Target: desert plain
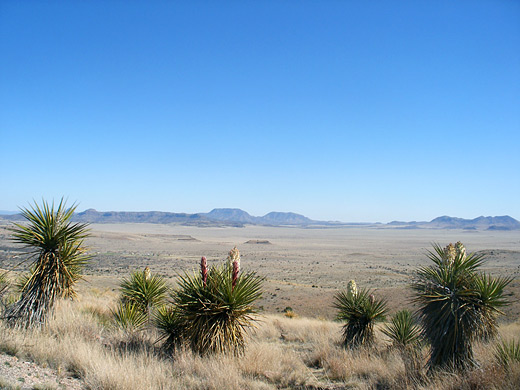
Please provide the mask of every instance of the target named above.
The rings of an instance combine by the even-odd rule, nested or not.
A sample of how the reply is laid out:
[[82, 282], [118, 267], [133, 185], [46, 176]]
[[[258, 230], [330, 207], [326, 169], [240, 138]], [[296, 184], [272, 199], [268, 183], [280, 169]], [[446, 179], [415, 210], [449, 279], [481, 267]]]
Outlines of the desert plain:
[[[444, 246], [461, 240], [470, 252], [484, 253], [486, 257], [484, 270], [495, 276], [508, 276], [514, 279], [507, 291], [514, 303], [505, 310], [506, 314], [502, 321], [516, 321], [520, 316], [520, 231], [485, 231], [446, 229], [404, 229], [376, 225], [339, 227], [281, 227], [259, 226], [231, 227], [201, 227], [140, 223], [122, 224], [91, 224], [91, 236], [85, 241], [93, 257], [85, 271], [85, 279], [81, 283], [80, 291], [93, 290], [116, 295], [120, 281], [132, 271], [147, 267], [168, 279], [173, 287], [178, 275], [187, 272], [197, 272], [201, 256], [206, 256], [210, 265], [225, 261], [228, 251], [236, 245], [241, 253], [241, 266], [243, 271], [254, 271], [265, 278], [263, 298], [258, 304], [263, 313], [279, 313], [289, 307], [299, 316], [329, 319], [334, 319], [333, 297], [335, 293], [345, 288], [349, 280], [354, 279], [359, 286], [375, 290], [375, 294], [387, 298], [391, 312], [403, 307], [413, 308], [412, 293], [409, 286], [418, 267], [428, 265], [427, 251], [432, 249], [432, 242]], [[9, 240], [8, 223], [4, 221], [0, 228], [0, 267], [7, 270], [16, 267], [20, 271], [25, 270], [23, 248]]]

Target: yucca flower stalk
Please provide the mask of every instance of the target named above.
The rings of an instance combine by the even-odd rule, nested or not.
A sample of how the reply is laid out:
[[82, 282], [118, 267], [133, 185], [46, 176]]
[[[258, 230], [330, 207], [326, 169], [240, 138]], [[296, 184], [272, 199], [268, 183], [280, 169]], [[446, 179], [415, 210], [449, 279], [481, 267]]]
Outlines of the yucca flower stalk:
[[227, 264], [229, 269], [233, 269], [233, 264], [236, 262], [238, 264], [238, 268], [240, 268], [240, 253], [237, 247], [235, 246], [229, 253], [227, 259]]
[[21, 214], [26, 220], [27, 224], [17, 224], [10, 229], [13, 241], [24, 245], [29, 256], [28, 260], [35, 259], [30, 267], [30, 273], [21, 286], [21, 296], [19, 300], [7, 308], [4, 317], [9, 325], [26, 328], [44, 324], [57, 299], [62, 298], [74, 298], [76, 294], [74, 287], [76, 282], [82, 277], [81, 272], [84, 266], [90, 258], [83, 245], [84, 240], [88, 235], [87, 224], [70, 222], [77, 205], [67, 208], [62, 198], [57, 208], [52, 204], [43, 201], [41, 207], [36, 203], [30, 208], [21, 208]]
[[354, 281], [350, 282], [348, 291], [343, 291], [336, 294], [335, 297], [334, 307], [338, 310], [337, 319], [346, 322], [343, 328], [343, 343], [346, 348], [355, 349], [362, 347], [368, 347], [374, 343], [374, 323], [384, 320], [387, 309], [387, 302], [383, 299], [377, 299], [366, 289], [357, 289]]
[[353, 297], [358, 293], [357, 285], [355, 281], [356, 280], [350, 280], [347, 286], [347, 295], [352, 298]]
[[420, 306], [417, 312], [423, 327], [423, 337], [431, 344], [429, 363], [430, 371], [437, 368], [461, 370], [476, 365], [472, 348], [474, 340], [493, 337], [497, 330], [496, 317], [502, 313], [500, 308], [510, 303], [503, 291], [511, 283], [511, 278], [494, 278], [479, 271], [484, 259], [482, 255], [471, 254], [467, 255], [464, 246], [460, 243], [443, 248], [437, 244], [433, 245], [435, 251], [428, 251], [428, 257], [434, 264], [420, 268], [412, 287], [415, 292], [414, 302]]
[[239, 263], [236, 261], [233, 262], [232, 277], [232, 288], [234, 289], [236, 285], [238, 279], [239, 269]]
[[203, 283], [204, 287], [205, 286], [207, 282], [208, 268], [207, 264], [207, 260], [205, 256], [202, 256], [201, 261], [201, 276]]
[[262, 279], [253, 272], [239, 273], [239, 262], [237, 258], [238, 250], [234, 248], [233, 262], [218, 266], [214, 266], [208, 269], [206, 281], [204, 281], [202, 272], [193, 274], [189, 273], [179, 277], [178, 288], [171, 294], [173, 309], [161, 313], [162, 328], [167, 330], [162, 336], [168, 338], [168, 327], [173, 328], [172, 339], [176, 341], [179, 336], [196, 352], [201, 354], [214, 353], [229, 353], [237, 355], [243, 352], [245, 344], [245, 332], [254, 324], [257, 308], [253, 305], [261, 296]]

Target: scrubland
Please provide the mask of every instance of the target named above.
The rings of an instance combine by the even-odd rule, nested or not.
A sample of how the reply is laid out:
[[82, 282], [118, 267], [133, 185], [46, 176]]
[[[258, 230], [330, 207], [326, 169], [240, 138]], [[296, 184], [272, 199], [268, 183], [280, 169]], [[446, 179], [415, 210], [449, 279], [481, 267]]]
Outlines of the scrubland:
[[[86, 271], [86, 280], [80, 284], [78, 300], [60, 301], [53, 316], [42, 330], [17, 330], [0, 325], [0, 351], [54, 368], [60, 376], [77, 376], [86, 389], [404, 389], [520, 389], [520, 367], [514, 364], [507, 371], [497, 363], [493, 353], [495, 341], [476, 344], [475, 355], [480, 367], [464, 373], [440, 372], [427, 376], [424, 370], [414, 377], [407, 375], [404, 362], [378, 327], [376, 331], [376, 343], [372, 348], [355, 351], [345, 350], [341, 344], [341, 324], [334, 321], [333, 297], [351, 278], [388, 300], [391, 314], [403, 307], [411, 307], [409, 285], [418, 266], [428, 263], [424, 254], [434, 241], [443, 244], [462, 240], [470, 251], [478, 251], [487, 254], [486, 271], [494, 275], [506, 275], [514, 278], [507, 291], [514, 301], [501, 319], [498, 336], [509, 341], [520, 334], [520, 305], [518, 300], [520, 288], [520, 234], [516, 232], [480, 232], [354, 228], [346, 229], [309, 229], [254, 227], [239, 228], [200, 228], [177, 226], [135, 224], [131, 225], [95, 225], [87, 242], [94, 256]], [[164, 353], [155, 330], [127, 333], [117, 329], [113, 323], [111, 310], [116, 307], [119, 295], [118, 284], [133, 270], [142, 270], [146, 265], [174, 286], [179, 273], [196, 269], [201, 255], [207, 255], [210, 265], [224, 259], [228, 250], [236, 244], [241, 250], [243, 267], [264, 277], [264, 296], [258, 303], [261, 309], [256, 328], [248, 333], [245, 353], [239, 357], [226, 355], [200, 356], [182, 347], [171, 355]], [[23, 256], [20, 249], [10, 242], [4, 226], [0, 226], [0, 266], [7, 270], [20, 263]], [[292, 316], [285, 316], [281, 311], [289, 305], [294, 311]], [[424, 346], [420, 362], [426, 363], [428, 349]]]
[[[249, 332], [246, 351], [242, 357], [219, 355], [202, 357], [182, 348], [172, 355], [163, 354], [154, 331], [146, 331], [130, 334], [119, 331], [112, 324], [110, 309], [116, 306], [116, 295], [110, 291], [94, 290], [82, 295], [79, 301], [61, 301], [45, 329], [24, 331], [1, 327], [0, 348], [2, 352], [55, 368], [62, 375], [71, 375], [80, 378], [85, 387], [91, 389], [287, 389], [385, 389], [402, 388], [435, 389], [515, 389], [520, 382], [520, 366], [513, 366], [508, 373], [496, 363], [493, 353], [493, 343], [477, 345], [476, 352], [480, 367], [463, 375], [445, 372], [413, 379], [407, 377], [404, 364], [398, 352], [393, 350], [383, 335], [377, 331], [377, 343], [372, 349], [354, 352], [345, 350], [340, 344], [341, 324], [327, 320], [267, 314], [258, 317], [257, 328]], [[501, 337], [511, 338], [520, 334], [520, 322], [500, 326]]]

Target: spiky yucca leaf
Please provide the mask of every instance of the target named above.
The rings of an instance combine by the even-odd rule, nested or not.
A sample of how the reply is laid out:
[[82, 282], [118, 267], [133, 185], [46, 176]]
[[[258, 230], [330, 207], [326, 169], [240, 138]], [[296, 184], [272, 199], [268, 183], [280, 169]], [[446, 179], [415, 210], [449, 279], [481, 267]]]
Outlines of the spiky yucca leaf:
[[495, 348], [495, 357], [499, 363], [503, 366], [507, 368], [513, 363], [520, 364], [520, 342], [515, 340], [505, 341], [503, 340], [497, 344]]
[[171, 307], [163, 306], [157, 310], [154, 316], [154, 321], [155, 325], [159, 331], [160, 337], [158, 341], [164, 341], [164, 346], [166, 350], [171, 352], [182, 343], [184, 329], [183, 326], [183, 321], [175, 307]]
[[127, 332], [132, 333], [143, 329], [148, 319], [147, 314], [136, 304], [132, 302], [120, 302], [120, 303], [115, 310], [112, 310], [112, 314], [114, 319], [115, 324], [121, 329]]
[[167, 296], [168, 288], [164, 279], [160, 276], [140, 271], [134, 271], [129, 278], [124, 278], [120, 285], [122, 302], [133, 302], [145, 312], [152, 308], [156, 308], [161, 306], [165, 303]]
[[478, 300], [478, 304], [475, 309], [479, 311], [481, 327], [479, 326], [476, 333], [476, 337], [486, 341], [491, 339], [497, 335], [498, 326], [497, 317], [504, 313], [499, 309], [510, 304], [509, 300], [504, 293], [504, 289], [511, 283], [512, 279], [507, 277], [498, 277], [494, 278], [489, 275], [480, 273], [475, 275], [473, 284]]
[[416, 322], [411, 312], [405, 309], [395, 313], [390, 322], [382, 328], [382, 332], [391, 339], [394, 347], [400, 352], [408, 378], [419, 378], [421, 370], [420, 352], [422, 339], [421, 336], [421, 330], [419, 326]]
[[67, 209], [63, 198], [57, 207], [44, 201], [41, 207], [35, 203], [31, 209], [21, 208], [21, 215], [27, 220], [27, 224], [17, 224], [11, 229], [12, 235], [12, 240], [23, 245], [28, 250], [29, 258], [34, 260], [30, 267], [31, 271], [30, 275], [23, 285], [20, 299], [8, 308], [4, 316], [10, 325], [22, 327], [30, 327], [34, 325], [41, 325], [45, 323], [48, 313], [52, 309], [57, 298], [73, 298], [76, 294], [73, 286], [81, 277], [82, 268], [90, 258], [83, 246], [83, 241], [88, 235], [87, 224], [77, 223], [72, 223], [71, 218], [76, 208], [75, 204]]
[[394, 314], [389, 324], [387, 324], [382, 328], [382, 332], [392, 340], [394, 346], [402, 349], [405, 348], [415, 348], [419, 346], [421, 342], [421, 329], [415, 321], [410, 311], [405, 309]]
[[335, 297], [334, 307], [338, 310], [337, 319], [346, 322], [343, 328], [343, 343], [345, 347], [352, 349], [358, 348], [362, 346], [370, 346], [374, 340], [374, 323], [384, 320], [387, 309], [387, 302], [383, 299], [375, 299], [368, 289], [361, 288], [355, 294], [343, 291], [336, 294]]
[[244, 331], [254, 323], [253, 314], [257, 312], [253, 303], [260, 298], [262, 281], [254, 272], [242, 273], [235, 279], [235, 283], [233, 287], [233, 272], [226, 266], [210, 267], [205, 285], [199, 273], [180, 275], [178, 289], [174, 291], [172, 298], [181, 322], [184, 337], [193, 350], [202, 354], [219, 352], [242, 353], [244, 346]]
[[416, 294], [414, 300], [419, 306], [418, 315], [422, 323], [424, 338], [429, 341], [431, 347], [429, 363], [430, 369], [437, 368], [462, 369], [475, 365], [473, 354], [472, 343], [476, 338], [488, 337], [496, 332], [496, 315], [501, 314], [500, 307], [509, 303], [503, 293], [505, 288], [512, 280], [507, 278], [500, 278], [494, 279], [478, 272], [479, 268], [483, 263], [483, 256], [472, 254], [466, 256], [465, 251], [447, 259], [446, 252], [438, 244], [434, 244], [434, 252], [428, 252], [428, 257], [433, 261], [434, 265], [422, 267], [418, 270], [416, 281], [411, 285]]
[[2, 307], [0, 308], [3, 310], [7, 304], [7, 300], [10, 287], [10, 283], [7, 277], [7, 272], [4, 272], [0, 273], [0, 302]]

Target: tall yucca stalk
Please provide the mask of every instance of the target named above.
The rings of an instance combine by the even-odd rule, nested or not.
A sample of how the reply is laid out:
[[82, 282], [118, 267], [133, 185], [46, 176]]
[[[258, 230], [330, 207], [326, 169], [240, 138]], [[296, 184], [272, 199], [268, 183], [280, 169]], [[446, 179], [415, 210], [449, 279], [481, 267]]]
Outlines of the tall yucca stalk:
[[10, 325], [24, 328], [44, 324], [57, 298], [74, 298], [76, 294], [74, 287], [75, 283], [80, 279], [83, 267], [90, 258], [83, 246], [84, 239], [88, 236], [87, 224], [79, 223], [72, 223], [71, 219], [76, 208], [75, 204], [67, 209], [63, 198], [56, 209], [53, 204], [43, 201], [41, 207], [36, 203], [30, 208], [21, 208], [21, 214], [26, 220], [27, 224], [17, 224], [11, 229], [13, 241], [24, 245], [30, 256], [28, 260], [34, 259], [30, 267], [30, 273], [21, 286], [21, 298], [9, 307], [4, 316]]
[[366, 289], [357, 289], [355, 282], [351, 281], [347, 292], [343, 291], [336, 294], [335, 297], [334, 307], [338, 310], [337, 319], [346, 322], [343, 328], [343, 343], [346, 348], [355, 349], [364, 346], [370, 346], [374, 340], [374, 323], [384, 320], [387, 309], [387, 302], [383, 299], [377, 299]]
[[473, 354], [472, 344], [476, 339], [493, 337], [497, 330], [496, 317], [501, 313], [500, 308], [510, 303], [504, 295], [504, 290], [511, 281], [511, 278], [493, 278], [479, 271], [484, 259], [482, 255], [471, 254], [467, 255], [464, 246], [460, 243], [442, 248], [437, 243], [433, 245], [435, 251], [428, 251], [428, 257], [434, 265], [419, 268], [415, 282], [411, 285], [415, 293], [414, 301], [419, 305], [418, 314], [423, 326], [423, 336], [431, 345], [429, 364], [430, 368], [464, 369], [476, 364]]
[[165, 312], [161, 318], [165, 324], [164, 329], [171, 328], [184, 339], [193, 350], [201, 354], [222, 352], [239, 354], [243, 351], [245, 343], [244, 333], [247, 328], [253, 325], [255, 314], [257, 310], [254, 304], [261, 296], [262, 279], [253, 272], [239, 273], [238, 251], [235, 247], [233, 254], [234, 258], [231, 264], [218, 266], [205, 269], [205, 261], [201, 264], [203, 268], [201, 273], [187, 274], [179, 277], [178, 287], [172, 294], [173, 311]]

